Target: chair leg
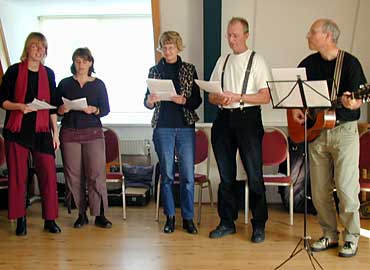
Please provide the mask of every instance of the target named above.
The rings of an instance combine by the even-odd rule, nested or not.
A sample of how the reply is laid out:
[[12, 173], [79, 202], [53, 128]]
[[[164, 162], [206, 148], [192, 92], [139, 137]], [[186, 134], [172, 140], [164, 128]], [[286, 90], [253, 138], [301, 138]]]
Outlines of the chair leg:
[[213, 198], [213, 194], [212, 189], [211, 182], [208, 178], [207, 182], [209, 194], [211, 206], [213, 209], [214, 203]]
[[290, 199], [289, 203], [290, 219], [290, 225], [293, 225], [293, 218], [294, 202], [294, 195], [293, 184], [291, 184], [290, 187], [290, 196], [289, 194]]
[[202, 200], [202, 196], [203, 184], [199, 184], [198, 200], [198, 217], [197, 224], [200, 225], [201, 219], [201, 214]]
[[361, 191], [361, 198], [362, 202], [366, 202], [367, 198], [367, 195], [366, 197], [367, 193], [366, 191]]
[[161, 178], [159, 178], [157, 186], [157, 195], [156, 208], [155, 221], [159, 222], [159, 204], [160, 194], [161, 182]]
[[125, 186], [124, 179], [122, 179], [122, 195], [123, 211], [123, 219], [126, 220], [126, 207], [125, 192]]
[[249, 189], [247, 179], [245, 182], [245, 224], [248, 224], [249, 206]]

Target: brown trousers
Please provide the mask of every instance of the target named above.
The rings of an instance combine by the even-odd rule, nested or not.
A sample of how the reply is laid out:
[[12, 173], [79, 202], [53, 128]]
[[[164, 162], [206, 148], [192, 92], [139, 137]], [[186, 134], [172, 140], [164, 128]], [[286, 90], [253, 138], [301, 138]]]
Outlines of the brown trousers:
[[[103, 203], [103, 209], [106, 211], [108, 207], [106, 180], [106, 171], [105, 167], [106, 163], [105, 158], [105, 145], [104, 138], [99, 138], [91, 140], [78, 142], [64, 142], [63, 137], [72, 135], [69, 132], [79, 133], [79, 130], [70, 130], [65, 133], [61, 132], [61, 146], [64, 170], [67, 188], [67, 203], [69, 207], [72, 197], [80, 213], [84, 213], [87, 209], [86, 196], [86, 188], [88, 195], [88, 202], [91, 216], [100, 216], [101, 203]], [[78, 134], [74, 134], [75, 138], [79, 138]]]

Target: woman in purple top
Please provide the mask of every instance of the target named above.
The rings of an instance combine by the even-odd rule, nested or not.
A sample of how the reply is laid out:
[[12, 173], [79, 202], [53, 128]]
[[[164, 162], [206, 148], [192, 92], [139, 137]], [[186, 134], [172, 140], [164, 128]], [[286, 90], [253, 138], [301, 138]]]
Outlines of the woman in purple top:
[[[86, 212], [87, 207], [86, 198], [86, 186], [88, 193], [88, 202], [90, 210], [90, 214], [95, 217], [95, 225], [104, 228], [112, 228], [112, 223], [104, 216], [108, 206], [106, 182], [105, 157], [105, 142], [100, 118], [108, 114], [110, 110], [106, 88], [104, 83], [98, 78], [91, 76], [94, 71], [94, 58], [88, 48], [79, 48], [73, 53], [71, 71], [73, 76], [62, 79], [57, 88], [57, 93], [59, 105], [58, 110], [58, 114], [63, 116], [61, 123], [60, 138], [65, 177], [67, 186], [67, 196], [66, 200], [70, 212], [71, 199], [72, 197], [79, 212], [78, 217], [74, 224], [74, 228], [80, 228], [89, 222]], [[72, 100], [86, 98], [88, 106], [81, 110], [74, 110], [63, 104], [62, 97]]]

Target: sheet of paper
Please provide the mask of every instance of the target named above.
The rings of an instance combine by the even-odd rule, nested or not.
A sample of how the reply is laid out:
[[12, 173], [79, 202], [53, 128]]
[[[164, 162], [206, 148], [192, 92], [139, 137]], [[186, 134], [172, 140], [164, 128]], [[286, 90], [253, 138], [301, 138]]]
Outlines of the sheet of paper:
[[[306, 68], [272, 68], [271, 72], [272, 72], [273, 81], [267, 83], [270, 87], [270, 92], [272, 100], [274, 106], [279, 103], [279, 106], [280, 107], [290, 107], [294, 108], [299, 107], [300, 109], [303, 105], [299, 90], [294, 88], [299, 86], [296, 84], [298, 77], [302, 80], [307, 80], [306, 72]], [[289, 97], [283, 101], [281, 101], [285, 98], [289, 95]]]
[[195, 79], [195, 81], [201, 89], [209, 93], [222, 93], [221, 85], [220, 81], [207, 81]]
[[41, 101], [35, 98], [31, 103], [25, 104], [32, 109], [38, 110], [49, 109], [55, 109], [56, 107], [51, 105], [48, 103], [44, 101]]
[[81, 111], [88, 106], [87, 101], [85, 97], [83, 98], [76, 99], [74, 100], [70, 100], [66, 98], [62, 97], [63, 103], [71, 110]]
[[273, 81], [269, 81], [268, 83], [274, 108], [276, 106], [280, 108], [302, 108], [303, 104], [297, 79], [301, 79], [304, 92], [307, 104], [307, 107], [330, 107], [331, 105], [327, 83], [325, 80], [317, 81], [307, 81], [306, 71], [305, 68], [275, 68], [277, 69], [272, 69]]
[[178, 95], [177, 94], [175, 88], [172, 81], [172, 80], [149, 79], [147, 79], [147, 80], [147, 85], [149, 90], [151, 94], [157, 94], [160, 98], [160, 100], [165, 101], [170, 101], [172, 96]]
[[280, 80], [291, 80], [295, 81], [299, 78], [297, 77], [300, 76], [300, 79], [303, 80], [307, 80], [306, 71], [307, 70], [303, 67], [304, 68], [273, 68], [271, 69], [272, 73], [272, 76], [274, 81]]
[[317, 81], [307, 81], [303, 84], [304, 90], [306, 94], [306, 100], [309, 108], [310, 107], [331, 107], [331, 103], [329, 95], [328, 85], [326, 80], [319, 80]]

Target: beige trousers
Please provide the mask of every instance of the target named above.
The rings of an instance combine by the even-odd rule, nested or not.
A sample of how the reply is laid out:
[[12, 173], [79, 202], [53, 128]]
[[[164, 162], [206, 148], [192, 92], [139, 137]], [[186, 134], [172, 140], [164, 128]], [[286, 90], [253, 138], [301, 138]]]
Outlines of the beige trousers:
[[357, 243], [360, 232], [360, 227], [359, 208], [360, 204], [358, 196], [360, 191], [359, 182], [359, 138], [357, 125], [357, 121], [352, 121], [328, 130], [323, 130], [318, 138], [309, 144], [310, 172], [313, 201], [318, 214], [318, 220], [323, 230], [324, 235], [334, 240], [338, 240], [337, 222], [336, 213], [333, 196], [333, 188], [336, 188], [337, 195], [339, 200], [339, 220], [344, 227], [343, 235], [343, 240]]

